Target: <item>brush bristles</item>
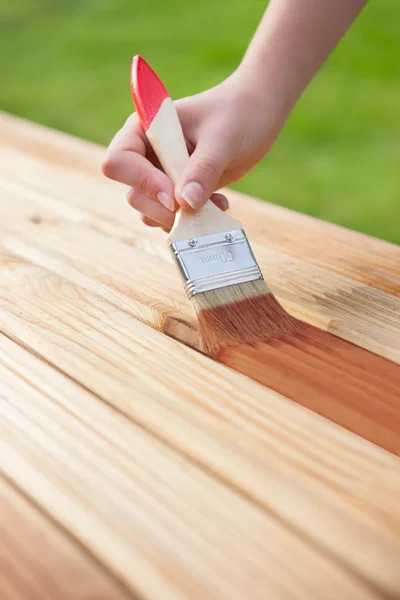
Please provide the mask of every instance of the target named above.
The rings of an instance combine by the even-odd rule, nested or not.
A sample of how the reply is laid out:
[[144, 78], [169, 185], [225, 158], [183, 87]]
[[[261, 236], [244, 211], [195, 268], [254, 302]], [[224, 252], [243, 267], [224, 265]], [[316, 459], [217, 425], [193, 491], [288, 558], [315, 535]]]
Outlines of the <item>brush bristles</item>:
[[200, 293], [192, 297], [191, 302], [198, 316], [199, 331], [204, 352], [215, 356], [223, 347], [245, 343], [252, 345], [286, 333], [292, 332], [299, 327], [299, 322], [286, 312], [271, 293], [263, 280], [259, 280], [251, 282], [224, 287], [216, 290]]

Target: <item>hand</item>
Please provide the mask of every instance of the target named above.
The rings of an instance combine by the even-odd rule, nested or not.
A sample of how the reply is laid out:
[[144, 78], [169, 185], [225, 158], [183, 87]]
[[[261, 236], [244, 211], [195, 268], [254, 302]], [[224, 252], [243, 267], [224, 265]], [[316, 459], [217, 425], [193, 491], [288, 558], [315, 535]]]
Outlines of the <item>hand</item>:
[[254, 166], [267, 152], [278, 134], [283, 122], [274, 108], [272, 99], [257, 97], [253, 82], [246, 82], [244, 74], [236, 73], [219, 85], [202, 93], [179, 100], [175, 103], [191, 156], [176, 185], [162, 171], [160, 165], [143, 132], [136, 114], [132, 114], [110, 144], [102, 169], [106, 176], [131, 186], [127, 196], [129, 204], [142, 214], [142, 221], [149, 226], [160, 226], [168, 232], [172, 226], [175, 212], [179, 205], [185, 210], [197, 210], [210, 198], [222, 210], [228, 209], [228, 200], [221, 194], [214, 194], [215, 190], [240, 178]]

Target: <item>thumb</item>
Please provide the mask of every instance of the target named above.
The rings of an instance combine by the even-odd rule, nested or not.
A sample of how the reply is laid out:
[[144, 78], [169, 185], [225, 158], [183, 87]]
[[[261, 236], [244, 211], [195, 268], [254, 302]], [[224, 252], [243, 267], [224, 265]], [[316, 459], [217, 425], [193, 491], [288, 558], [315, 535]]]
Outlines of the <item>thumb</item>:
[[197, 210], [207, 201], [218, 186], [218, 183], [225, 168], [226, 160], [224, 150], [214, 142], [213, 144], [199, 144], [194, 151], [179, 178], [175, 188], [175, 196], [178, 203], [182, 208], [187, 209]]

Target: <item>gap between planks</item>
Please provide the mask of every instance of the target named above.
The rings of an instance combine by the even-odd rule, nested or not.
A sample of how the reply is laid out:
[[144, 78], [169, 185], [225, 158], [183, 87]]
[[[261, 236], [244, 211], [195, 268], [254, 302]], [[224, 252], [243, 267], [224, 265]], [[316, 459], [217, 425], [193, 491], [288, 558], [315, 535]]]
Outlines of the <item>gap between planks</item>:
[[[303, 261], [263, 246], [253, 245], [257, 256], [273, 292], [294, 315], [348, 340], [394, 360], [400, 362], [400, 321], [395, 317], [400, 308], [400, 301], [395, 297]], [[29, 182], [24, 185], [2, 181], [5, 194], [11, 194], [11, 200], [4, 205], [3, 222], [8, 223], [26, 216], [29, 210], [29, 218], [38, 222], [53, 217], [85, 222], [92, 227], [99, 229], [109, 236], [116, 237], [150, 254], [155, 254], [171, 262], [161, 233], [144, 227], [133, 218], [133, 212], [121, 200], [121, 190], [110, 195], [107, 186], [92, 182], [70, 181], [70, 176], [64, 179], [60, 188], [61, 173], [55, 175], [48, 166], [38, 179], [50, 188], [43, 193], [34, 192], [26, 186], [34, 185], [36, 166], [32, 172], [28, 168], [18, 169], [18, 174], [22, 172]], [[32, 202], [39, 210], [39, 216], [33, 212]], [[386, 260], [392, 256], [388, 250]], [[63, 200], [59, 198], [60, 193], [65, 196]]]
[[[286, 308], [290, 307], [292, 313], [299, 318], [395, 361], [400, 363], [400, 324], [397, 316], [400, 311], [400, 299], [360, 284], [355, 287], [353, 282], [277, 252], [255, 247], [256, 253], [264, 272], [268, 273], [268, 282]], [[106, 236], [96, 234], [87, 224], [69, 222], [44, 213], [38, 218], [31, 201], [11, 195], [9, 199], [19, 213], [7, 223], [3, 223], [3, 237], [9, 231], [16, 239], [6, 242], [17, 248], [20, 240], [33, 244], [39, 250], [43, 248], [48, 255], [56, 257], [61, 253], [63, 259], [77, 264], [91, 261], [90, 270], [103, 280], [111, 280], [117, 267], [120, 274], [124, 272], [126, 280], [132, 282], [132, 273], [142, 265], [141, 279], [137, 290], [130, 284], [130, 293], [140, 297], [147, 295], [140, 288], [152, 290], [141, 304], [157, 306], [157, 296], [162, 301], [159, 312], [176, 303], [184, 318], [190, 320], [193, 312], [183, 293], [182, 286], [168, 255], [161, 252], [165, 248], [154, 247], [154, 253], [140, 248], [127, 247]], [[71, 246], [71, 241], [74, 236], [85, 252], [85, 256], [76, 256], [76, 246]], [[150, 269], [149, 282], [146, 286], [146, 269]], [[165, 258], [167, 265], [160, 263], [156, 258]], [[134, 261], [140, 264], [130, 266]], [[186, 342], [185, 335], [181, 339]]]
[[[359, 284], [355, 285], [353, 281], [269, 249], [255, 246], [256, 254], [264, 272], [268, 274], [268, 283], [287, 308], [296, 316], [389, 358], [400, 362], [400, 324], [396, 316], [400, 309], [400, 300], [378, 290]], [[82, 236], [80, 243], [84, 243], [88, 252], [88, 238], [94, 240], [89, 216], [76, 210], [72, 215], [69, 206], [60, 205], [56, 198], [50, 198], [33, 192], [25, 187], [6, 184], [3, 179], [0, 183], [5, 199], [2, 218], [4, 232], [9, 229], [22, 238], [27, 234], [37, 241], [38, 236], [51, 235], [58, 223], [60, 228], [58, 233], [68, 235], [68, 221], [80, 223]], [[148, 240], [143, 237], [143, 228], [141, 225], [132, 242], [138, 250], [142, 250], [144, 254], [138, 255], [138, 259], [145, 260], [149, 265], [153, 254], [168, 261], [168, 276], [171, 272], [172, 286], [168, 284], [165, 291], [171, 292], [173, 286], [182, 288], [172, 267], [170, 257], [161, 239]], [[115, 254], [116, 247], [109, 238], [97, 237], [99, 256], [105, 245]], [[123, 265], [128, 261], [121, 258], [121, 251], [119, 258]], [[168, 278], [162, 277], [164, 286]], [[32, 223], [37, 224], [37, 228], [32, 227]], [[106, 262], [108, 255], [104, 252]], [[84, 220], [90, 221], [85, 225]]]
[[[344, 559], [358, 571], [372, 573], [380, 580], [388, 565], [388, 555], [398, 562], [393, 509], [395, 488], [391, 487], [398, 478], [398, 461], [374, 447], [289, 403], [248, 379], [240, 376], [152, 330], [114, 307], [55, 275], [17, 259], [3, 275], [7, 296], [2, 298], [1, 329], [14, 338], [18, 339], [120, 410], [200, 464], [253, 498], [340, 559]], [[366, 545], [365, 535], [371, 536], [377, 525], [384, 534], [380, 542], [384, 565], [377, 565], [378, 539]], [[346, 457], [345, 471], [351, 470], [350, 480], [344, 473], [337, 479], [337, 458]], [[392, 526], [387, 531], [383, 514], [388, 509]], [[363, 476], [359, 459], [368, 456], [363, 466], [372, 474]], [[377, 457], [388, 468], [373, 467]], [[274, 413], [274, 405], [280, 401], [280, 414]], [[296, 446], [287, 445], [293, 435]]]
[[[339, 569], [325, 556], [270, 517], [245, 503], [210, 479], [162, 444], [126, 420], [123, 416], [63, 375], [6, 339], [2, 361], [7, 368], [4, 380], [13, 395], [13, 405], [8, 406], [8, 416], [13, 424], [11, 439], [5, 434], [5, 443], [10, 442], [8, 468], [12, 476], [65, 526], [132, 587], [151, 598], [174, 598], [242, 598], [249, 593], [255, 598], [282, 592], [288, 584], [294, 598], [361, 598], [395, 598], [397, 586], [387, 559], [378, 579], [385, 581], [383, 588], [370, 571], [355, 569], [339, 558]], [[140, 532], [154, 548], [149, 555], [144, 544], [144, 559], [153, 565], [157, 577], [163, 577], [163, 555], [180, 543], [184, 552], [176, 565], [180, 582], [191, 575], [188, 565], [196, 566], [203, 573], [190, 595], [180, 594], [179, 581], [164, 581], [165, 587], [152, 587], [147, 563], [136, 571], [136, 562], [143, 562], [143, 556], [132, 556], [128, 572], [129, 538], [144, 520], [143, 510], [148, 513], [149, 522]], [[229, 561], [230, 569], [235, 569], [235, 559], [245, 576], [238, 589], [221, 582], [218, 593], [197, 594], [207, 582], [216, 586], [214, 571], [225, 568], [214, 552], [222, 550], [221, 543], [228, 544], [223, 554]], [[185, 536], [179, 524], [181, 517], [206, 537], [211, 562], [199, 566], [200, 554], [196, 559], [196, 538]], [[376, 528], [368, 543], [374, 543], [376, 559], [383, 531]], [[165, 509], [175, 515], [173, 527], [166, 530]], [[236, 535], [240, 552], [233, 551], [228, 535]], [[314, 574], [313, 583], [301, 576], [311, 568]], [[111, 487], [113, 495], [103, 497], [100, 491]], [[221, 527], [224, 537], [209, 538]], [[282, 555], [289, 559], [291, 564], [279, 565]], [[104, 521], [104, 504], [112, 519]], [[77, 502], [86, 516], [81, 520]], [[354, 578], [355, 574], [366, 580], [362, 584]], [[134, 537], [139, 548], [145, 542]], [[364, 530], [365, 543], [371, 534]], [[163, 547], [163, 531], [168, 536]], [[372, 455], [380, 453], [371, 447]], [[386, 463], [383, 452], [380, 460]], [[106, 551], [113, 547], [115, 554]], [[154, 522], [157, 528], [149, 527]]]
[[[310, 327], [295, 338], [286, 337], [259, 345], [256, 350], [241, 346], [223, 352], [218, 358], [224, 363], [345, 427], [395, 453], [400, 454], [400, 401], [398, 391], [400, 384], [400, 367], [376, 355], [371, 354], [336, 337]], [[25, 260], [52, 271], [104, 299], [134, 317], [195, 347], [198, 339], [196, 325], [178, 279], [172, 265], [163, 264], [162, 259], [113, 240], [80, 225], [44, 220], [40, 225], [24, 222], [12, 222], [2, 235], [4, 245]], [[387, 316], [385, 323], [387, 333], [386, 338], [375, 328], [361, 320], [361, 315], [351, 325], [358, 342], [368, 336], [377, 351], [386, 343], [396, 352], [396, 328], [394, 311], [393, 317]]]
[[[396, 290], [393, 286], [393, 285], [389, 288], [392, 294], [396, 292]], [[379, 243], [377, 247], [384, 247]], [[377, 276], [376, 278], [378, 281], [378, 288], [379, 286], [379, 279]], [[57, 135], [58, 137], [58, 134], [54, 134], [54, 140]], [[264, 210], [262, 213], [263, 217], [265, 214]], [[265, 232], [261, 231], [262, 235], [264, 235], [264, 233]], [[374, 285], [376, 285], [376, 281], [374, 281]], [[294, 216], [297, 217], [297, 215]], [[354, 273], [351, 274], [354, 275]], [[279, 208], [278, 211], [280, 210]], [[279, 217], [279, 212], [278, 215]], [[286, 246], [285, 249], [286, 251]], [[273, 241], [272, 243], [274, 243]], [[123, 227], [122, 228], [123, 230]], [[339, 270], [340, 272], [340, 269]], [[371, 280], [372, 282], [372, 279]]]

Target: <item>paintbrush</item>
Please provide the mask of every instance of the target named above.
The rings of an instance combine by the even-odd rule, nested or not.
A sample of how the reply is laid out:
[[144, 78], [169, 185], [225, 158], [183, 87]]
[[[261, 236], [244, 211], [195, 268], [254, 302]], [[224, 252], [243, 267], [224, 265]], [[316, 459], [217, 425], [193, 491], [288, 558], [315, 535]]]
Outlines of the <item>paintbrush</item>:
[[[176, 213], [175, 221], [168, 238], [170, 249], [183, 279], [185, 290], [197, 314], [202, 350], [214, 356], [224, 347], [244, 343], [253, 344], [291, 332], [299, 327], [299, 322], [288, 314], [281, 306], [266, 285], [241, 223], [223, 212], [209, 200], [201, 209], [194, 213], [180, 209]], [[143, 129], [166, 174], [175, 184], [189, 157], [178, 115], [173, 103], [164, 85], [142, 57], [135, 56], [132, 63], [131, 84], [134, 103]]]

